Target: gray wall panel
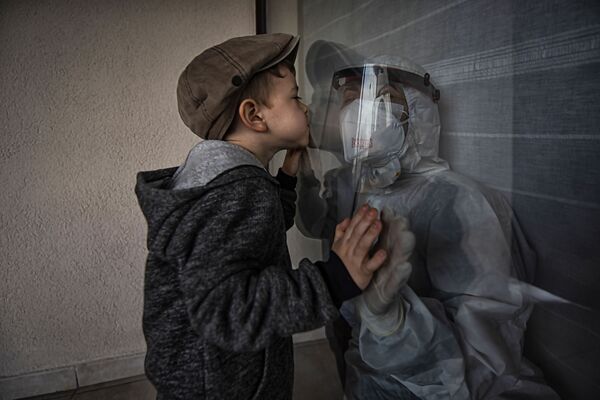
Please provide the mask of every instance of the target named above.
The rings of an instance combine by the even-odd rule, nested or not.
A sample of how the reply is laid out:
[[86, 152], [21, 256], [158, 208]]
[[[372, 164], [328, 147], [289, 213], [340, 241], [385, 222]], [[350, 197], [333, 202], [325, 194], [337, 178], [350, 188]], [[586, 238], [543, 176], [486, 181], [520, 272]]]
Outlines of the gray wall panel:
[[490, 139], [485, 137], [477, 136], [457, 136], [443, 135], [440, 144], [440, 155], [449, 162], [453, 170], [468, 176], [474, 179], [492, 186], [502, 188], [511, 188], [513, 177], [513, 166], [512, 157], [507, 156], [507, 149], [512, 149], [512, 139], [503, 137]]
[[[574, 138], [587, 136], [591, 139], [600, 140], [600, 105], [597, 100], [600, 92], [600, 81], [597, 77], [600, 67], [600, 61], [587, 64], [578, 65], [517, 75], [513, 78], [515, 87], [513, 103], [513, 130], [516, 135], [560, 135], [566, 138], [570, 136]], [[578, 146], [587, 147], [586, 143], [580, 141]]]
[[[595, 287], [600, 283], [598, 268], [598, 260], [587, 259], [571, 252], [551, 251], [546, 251], [539, 256], [539, 262], [540, 268], [536, 271], [535, 278], [535, 285], [576, 304], [596, 310], [600, 309], [600, 302], [596, 293]], [[596, 321], [588, 323], [592, 325], [596, 331], [600, 336], [600, 322]]]
[[454, 170], [482, 182], [501, 189], [510, 189], [531, 192], [544, 196], [554, 197], [558, 200], [573, 201], [589, 207], [600, 206], [600, 192], [597, 187], [600, 180], [600, 169], [597, 164], [600, 151], [600, 140], [575, 139], [571, 140], [558, 138], [503, 136], [488, 136], [484, 134], [458, 133], [442, 135], [440, 143], [440, 154], [447, 159]]
[[597, 377], [600, 376], [600, 366], [597, 362], [600, 356], [599, 340], [597, 332], [585, 328], [586, 319], [598, 319], [598, 315], [590, 313], [577, 321], [573, 321], [572, 315], [575, 310], [571, 308], [555, 306], [552, 309], [537, 307], [529, 321], [528, 328], [531, 333], [527, 336], [525, 345], [526, 356], [536, 361], [538, 365], [542, 365], [547, 382], [552, 382], [564, 400], [577, 399], [594, 399], [600, 388]]
[[598, 347], [595, 346], [591, 348], [585, 344], [595, 337], [594, 333], [582, 326], [586, 322], [581, 320], [575, 322], [570, 316], [574, 307], [555, 305], [545, 305], [540, 307], [536, 307], [536, 316], [530, 320], [530, 327], [534, 327], [539, 324], [539, 328], [545, 329], [552, 328], [556, 333], [553, 335], [538, 334], [534, 335], [541, 343], [541, 345], [551, 350], [554, 355], [564, 363], [573, 366], [577, 366], [584, 371], [584, 375], [590, 378], [594, 376], [598, 376], [597, 372], [600, 372], [600, 367], [595, 364], [595, 359], [598, 355]]
[[304, 1], [303, 8], [305, 50], [317, 39], [335, 41], [356, 49], [367, 56], [386, 54], [406, 56], [424, 65], [443, 94], [439, 105], [442, 123], [441, 154], [455, 170], [504, 191], [509, 199], [539, 257], [536, 283], [551, 292], [596, 310], [590, 311], [570, 306], [536, 310], [530, 322], [527, 340], [529, 354], [547, 373], [549, 381], [567, 399], [594, 398], [600, 388], [597, 381], [600, 339], [600, 297], [596, 288], [600, 285], [600, 131], [600, 2], [560, 0], [522, 1], [465, 0], [449, 1]]
[[[369, 56], [390, 53], [395, 54], [399, 52], [406, 54], [419, 63], [425, 64], [439, 60], [463, 56], [493, 48], [511, 45], [513, 40], [511, 30], [496, 28], [511, 22], [512, 2], [487, 0], [483, 1], [473, 1], [455, 0], [436, 7], [427, 2], [422, 2], [416, 7], [404, 7], [405, 2], [398, 2], [372, 9], [371, 14], [362, 13], [357, 19], [357, 25], [375, 27], [379, 30], [366, 35], [357, 32], [355, 42], [358, 50]], [[480, 40], [472, 40], [475, 33]]]
[[525, 226], [525, 230], [529, 239], [536, 245], [536, 249], [539, 254], [544, 254], [545, 251], [558, 251], [600, 261], [600, 257], [596, 250], [598, 245], [597, 239], [600, 238], [600, 209], [592, 204], [569, 203], [550, 198], [541, 197], [538, 193], [528, 192], [530, 193], [512, 192], [511, 197], [512, 205], [521, 224]]
[[598, 154], [600, 154], [600, 140], [562, 140], [535, 138], [514, 138], [513, 162], [515, 174], [513, 180], [514, 189], [530, 191], [544, 195], [555, 196], [565, 199], [595, 204], [600, 208], [600, 192], [597, 187], [600, 180], [600, 170], [598, 166]]
[[512, 1], [514, 9], [513, 20], [513, 32], [514, 42], [517, 43], [535, 38], [539, 38], [544, 39], [546, 36], [571, 30], [574, 28], [581, 28], [598, 24], [600, 16], [600, 2], [593, 0], [540, 0], [536, 1]]
[[512, 134], [513, 116], [513, 76], [505, 76], [494, 79], [468, 82], [458, 84], [440, 85], [441, 96], [439, 107], [443, 134], [455, 132], [461, 133]]
[[600, 283], [600, 257], [597, 252], [598, 240], [600, 236], [600, 208], [575, 203], [571, 204], [546, 198], [539, 198], [536, 194], [526, 195], [512, 192], [512, 204], [516, 214], [538, 255], [538, 265], [535, 282], [539, 286], [568, 299], [596, 309], [600, 309], [600, 302], [596, 289]]

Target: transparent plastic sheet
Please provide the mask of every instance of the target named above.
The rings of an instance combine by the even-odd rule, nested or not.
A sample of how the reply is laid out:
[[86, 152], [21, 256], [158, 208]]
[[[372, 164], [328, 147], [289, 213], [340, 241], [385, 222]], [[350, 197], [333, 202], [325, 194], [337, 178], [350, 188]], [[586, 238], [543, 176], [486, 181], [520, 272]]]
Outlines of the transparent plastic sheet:
[[[346, 355], [347, 398], [374, 399], [398, 398], [406, 390], [422, 399], [453, 398], [501, 398], [502, 394], [527, 396], [531, 398], [559, 398], [544, 382], [538, 370], [522, 356], [523, 334], [534, 302], [565, 302], [560, 298], [530, 285], [535, 267], [535, 255], [523, 234], [506, 200], [497, 192], [449, 170], [448, 164], [438, 156], [440, 126], [437, 107], [431, 94], [406, 81], [394, 82], [390, 73], [375, 70], [373, 62], [360, 72], [361, 89], [357, 98], [368, 106], [355, 107], [356, 146], [352, 148], [342, 132], [344, 97], [337, 92], [335, 78], [320, 131], [314, 133], [313, 143], [300, 174], [297, 223], [306, 236], [326, 239], [324, 248], [329, 248], [336, 224], [352, 214], [356, 207], [366, 202], [380, 210], [386, 207], [407, 218], [416, 238], [416, 248], [410, 260], [412, 272], [407, 286], [401, 289], [394, 305], [386, 315], [371, 315], [362, 297], [345, 304], [341, 311], [353, 328], [353, 337]], [[403, 91], [407, 114], [407, 124], [402, 150], [393, 152], [399, 158], [401, 174], [386, 185], [372, 185], [368, 180], [382, 158], [368, 150], [378, 149], [372, 121], [379, 89], [393, 82]], [[411, 73], [424, 79], [425, 73], [409, 62], [395, 61], [396, 67], [403, 63]], [[370, 107], [371, 121], [367, 116]]]
[[[552, 391], [540, 381], [539, 373], [522, 357], [522, 340], [527, 320], [536, 301], [561, 301], [560, 299], [514, 278], [528, 273], [520, 268], [531, 269], [531, 250], [525, 241], [519, 244], [524, 253], [515, 263], [509, 240], [515, 236], [506, 236], [504, 232], [519, 228], [516, 221], [499, 217], [508, 215], [493, 208], [475, 183], [449, 171], [443, 171], [426, 178], [415, 176], [385, 193], [371, 193], [360, 197], [376, 208], [393, 207], [396, 213], [409, 215], [419, 250], [411, 259], [412, 275], [407, 286], [401, 292], [397, 301], [404, 309], [402, 325], [394, 332], [381, 335], [384, 326], [393, 326], [394, 315], [372, 316], [360, 298], [344, 304], [341, 312], [353, 327], [353, 341], [347, 354], [347, 378], [356, 385], [346, 384], [347, 395], [350, 399], [364, 382], [359, 377], [374, 370], [393, 377], [421, 399], [467, 398], [491, 398], [518, 384], [520, 394], [535, 398], [556, 398]], [[503, 204], [501, 200], [496, 199], [496, 204]]]
[[[433, 103], [439, 96], [439, 92], [427, 77], [420, 76], [411, 69], [404, 70], [374, 63], [342, 68], [333, 75], [328, 101], [319, 106], [327, 111], [312, 132], [312, 147], [318, 150], [312, 157], [320, 183], [327, 181], [327, 173], [341, 169], [350, 169], [351, 189], [355, 195], [347, 217], [357, 208], [356, 195], [372, 188], [387, 187], [400, 176], [402, 169], [414, 172], [422, 157], [420, 151], [426, 158], [432, 150], [437, 154], [437, 144], [439, 136], [439, 120], [436, 113], [431, 113], [430, 108], [422, 106], [423, 100], [428, 98]], [[336, 165], [332, 165], [320, 159], [323, 155], [322, 150], [331, 154]], [[447, 168], [445, 161], [429, 157], [442, 168]], [[408, 113], [410, 102], [414, 112]], [[418, 130], [427, 129], [426, 135]]]

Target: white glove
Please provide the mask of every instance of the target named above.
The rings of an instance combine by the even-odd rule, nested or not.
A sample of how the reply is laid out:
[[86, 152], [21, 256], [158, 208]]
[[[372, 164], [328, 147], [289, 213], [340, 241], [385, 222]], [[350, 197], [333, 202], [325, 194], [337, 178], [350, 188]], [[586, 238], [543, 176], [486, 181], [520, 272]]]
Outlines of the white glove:
[[407, 282], [412, 271], [412, 265], [408, 262], [415, 245], [415, 236], [409, 229], [408, 220], [402, 216], [396, 216], [393, 211], [386, 207], [382, 212], [381, 219], [383, 223], [383, 229], [379, 239], [379, 246], [387, 251], [388, 257], [384, 264], [375, 274], [371, 282], [362, 295], [365, 305], [372, 314], [381, 315], [389, 311], [391, 305], [395, 300], [400, 290]]

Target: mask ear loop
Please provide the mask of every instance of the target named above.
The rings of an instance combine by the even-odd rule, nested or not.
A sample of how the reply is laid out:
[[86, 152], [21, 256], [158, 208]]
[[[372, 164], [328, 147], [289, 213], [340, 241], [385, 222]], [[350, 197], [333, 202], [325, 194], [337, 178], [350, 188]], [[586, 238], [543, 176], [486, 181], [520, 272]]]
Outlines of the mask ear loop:
[[[404, 109], [404, 106], [401, 106], [402, 108], [400, 116], [400, 118], [397, 118], [397, 120], [400, 126], [402, 126], [404, 131], [405, 136], [408, 129], [409, 122], [410, 116], [408, 112]], [[404, 120], [401, 118], [405, 115], [406, 115], [406, 119]], [[403, 126], [407, 125], [406, 126], [406, 127]]]
[[[413, 129], [409, 129], [410, 125], [411, 114], [407, 112], [408, 116], [407, 123], [409, 124], [406, 129], [407, 139], [412, 140], [412, 144], [416, 150], [418, 147], [421, 142], [422, 144], [422, 138], [417, 136], [421, 134], [413, 127]], [[407, 105], [410, 112], [411, 104], [412, 104], [413, 113], [413, 117], [416, 117], [416, 111], [418, 99], [418, 95], [414, 94], [415, 95], [409, 95], [405, 89], [404, 91], [405, 97], [407, 101]], [[414, 91], [419, 91], [416, 89], [412, 88], [410, 89]], [[409, 138], [409, 133], [412, 133]]]
[[400, 125], [402, 128], [402, 133], [404, 137], [403, 139], [403, 143], [400, 150], [397, 154], [400, 154], [399, 158], [406, 154], [408, 148], [409, 124], [409, 113], [403, 109], [402, 112], [401, 117], [405, 114], [407, 115], [407, 119], [403, 121], [402, 122], [402, 118], [398, 119]]
[[[389, 93], [384, 94], [376, 97], [374, 106], [375, 110], [374, 120], [375, 122], [379, 121], [379, 113], [382, 109], [385, 113], [385, 127], [390, 126], [394, 121], [394, 117], [392, 111], [391, 97]], [[375, 131], [378, 127], [374, 127], [376, 128], [371, 131]]]

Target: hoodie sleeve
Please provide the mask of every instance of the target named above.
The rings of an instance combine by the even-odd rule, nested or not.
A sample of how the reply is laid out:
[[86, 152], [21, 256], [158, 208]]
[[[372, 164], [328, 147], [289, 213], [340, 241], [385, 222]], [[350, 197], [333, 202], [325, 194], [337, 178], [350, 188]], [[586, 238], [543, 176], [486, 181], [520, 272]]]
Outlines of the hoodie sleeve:
[[285, 244], [285, 229], [275, 185], [266, 178], [254, 177], [238, 181], [234, 184], [209, 189], [200, 199], [195, 200], [173, 234], [168, 252], [175, 260], [179, 283], [193, 329], [206, 341], [219, 347], [239, 352], [261, 350], [277, 337], [286, 337], [298, 332], [315, 329], [336, 318], [338, 313], [322, 274], [318, 266], [305, 259], [297, 270], [292, 270]]

